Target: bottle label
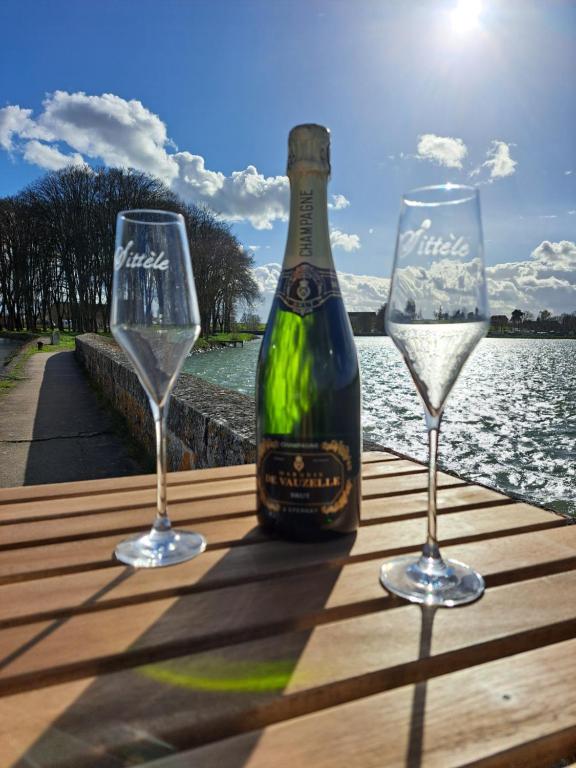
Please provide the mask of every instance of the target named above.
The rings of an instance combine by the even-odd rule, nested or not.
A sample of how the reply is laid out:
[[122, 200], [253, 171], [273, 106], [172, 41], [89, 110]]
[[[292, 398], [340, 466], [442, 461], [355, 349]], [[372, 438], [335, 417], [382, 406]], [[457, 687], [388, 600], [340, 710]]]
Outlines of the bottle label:
[[258, 445], [258, 493], [261, 502], [272, 512], [336, 514], [345, 507], [353, 487], [353, 465], [349, 446], [342, 440], [299, 443], [265, 437]]
[[302, 316], [312, 313], [324, 304], [329, 298], [342, 296], [341, 295], [335, 270], [316, 267], [309, 263], [304, 262], [293, 268], [284, 269], [280, 276], [277, 289], [277, 295], [281, 307]]

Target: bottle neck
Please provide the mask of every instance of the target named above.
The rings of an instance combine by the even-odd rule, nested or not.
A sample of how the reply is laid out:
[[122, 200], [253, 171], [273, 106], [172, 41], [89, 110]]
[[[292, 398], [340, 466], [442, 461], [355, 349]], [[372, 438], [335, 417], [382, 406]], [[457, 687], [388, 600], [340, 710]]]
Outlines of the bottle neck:
[[283, 265], [284, 269], [295, 267], [304, 261], [320, 268], [334, 269], [330, 244], [327, 209], [327, 174], [298, 172], [290, 176], [291, 195], [290, 204], [290, 216], [287, 242]]

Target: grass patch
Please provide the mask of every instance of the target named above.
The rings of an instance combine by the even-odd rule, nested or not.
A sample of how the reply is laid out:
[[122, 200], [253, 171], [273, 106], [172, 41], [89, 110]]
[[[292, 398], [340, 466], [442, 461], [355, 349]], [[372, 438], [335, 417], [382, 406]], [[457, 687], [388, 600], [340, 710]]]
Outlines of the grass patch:
[[18, 382], [24, 379], [24, 371], [26, 364], [29, 359], [36, 351], [35, 344], [36, 343], [32, 342], [19, 350], [4, 369], [0, 368], [0, 396], [12, 389]]
[[218, 341], [249, 341], [254, 339], [257, 337], [255, 335], [247, 332], [240, 332], [236, 333], [221, 333], [212, 335], [206, 338]]
[[245, 332], [240, 333], [222, 333], [214, 334], [204, 337], [200, 337], [196, 342], [194, 346], [194, 350], [201, 350], [206, 351], [218, 346], [219, 346], [219, 343], [227, 343], [237, 341], [247, 342], [257, 338], [259, 338], [253, 334]]
[[[74, 350], [75, 348], [75, 338], [83, 333], [75, 332], [65, 331], [60, 333], [60, 343], [56, 345], [48, 344], [44, 344], [41, 349], [35, 349], [34, 352], [43, 353], [48, 352]], [[98, 336], [109, 338], [113, 337], [111, 333], [99, 333]], [[43, 337], [48, 339], [49, 336]]]
[[204, 337], [207, 341], [219, 342], [250, 341], [258, 337], [253, 334], [245, 332], [240, 333], [222, 333], [214, 334]]
[[[55, 345], [49, 344], [44, 344], [41, 349], [34, 348], [34, 353], [43, 353], [57, 351], [75, 350], [75, 339], [79, 334], [75, 332], [63, 331], [65, 332], [60, 332], [60, 343]], [[49, 334], [43, 338], [50, 338]]]
[[[266, 328], [266, 323], [258, 323], [255, 329], [253, 325], [251, 328], [260, 332], [264, 332]], [[246, 326], [245, 324], [239, 323], [236, 326], [239, 332], [250, 332], [250, 331]]]

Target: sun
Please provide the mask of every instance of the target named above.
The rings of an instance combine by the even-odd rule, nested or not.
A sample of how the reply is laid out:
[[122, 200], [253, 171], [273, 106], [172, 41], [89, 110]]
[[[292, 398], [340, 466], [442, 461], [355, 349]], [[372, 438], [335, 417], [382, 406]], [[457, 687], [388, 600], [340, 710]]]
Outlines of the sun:
[[451, 13], [451, 19], [453, 30], [460, 34], [472, 31], [478, 27], [480, 16], [482, 9], [482, 4], [481, 0], [458, 0], [457, 4]]

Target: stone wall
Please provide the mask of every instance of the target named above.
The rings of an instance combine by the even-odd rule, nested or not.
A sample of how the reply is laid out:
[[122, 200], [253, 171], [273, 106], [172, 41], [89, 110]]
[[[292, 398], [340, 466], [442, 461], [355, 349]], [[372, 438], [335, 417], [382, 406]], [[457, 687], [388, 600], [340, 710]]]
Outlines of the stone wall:
[[[177, 470], [255, 462], [255, 402], [253, 397], [221, 388], [187, 373], [181, 373], [171, 396], [168, 420], [168, 465], [170, 470]], [[111, 403], [126, 419], [133, 436], [150, 455], [155, 455], [154, 427], [148, 399], [133, 370], [120, 348], [110, 340], [94, 334], [86, 334], [76, 338], [76, 356], [94, 383]]]

